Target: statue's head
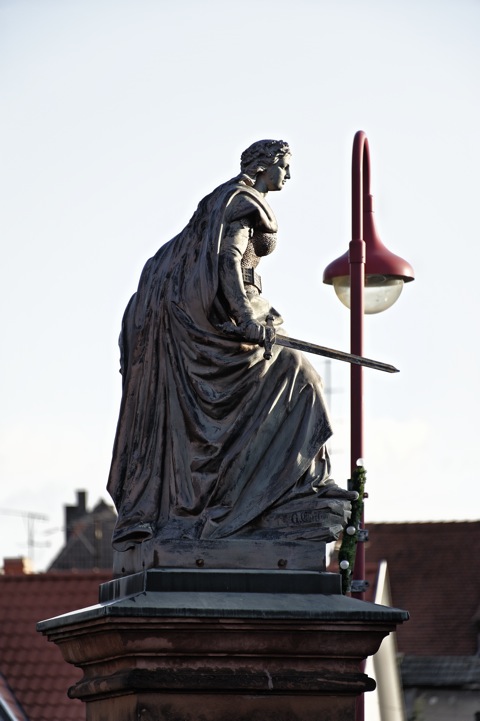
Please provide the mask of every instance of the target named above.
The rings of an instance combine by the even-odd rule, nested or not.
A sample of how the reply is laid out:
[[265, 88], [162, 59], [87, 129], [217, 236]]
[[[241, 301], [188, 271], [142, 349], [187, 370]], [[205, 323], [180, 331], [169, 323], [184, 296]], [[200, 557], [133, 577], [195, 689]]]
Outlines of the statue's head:
[[[291, 153], [288, 143], [282, 140], [277, 140], [267, 139], [255, 142], [244, 151], [241, 156], [241, 171], [255, 182], [258, 176], [268, 170], [270, 166], [278, 164], [281, 158], [289, 157]], [[281, 163], [284, 165], [285, 161]]]

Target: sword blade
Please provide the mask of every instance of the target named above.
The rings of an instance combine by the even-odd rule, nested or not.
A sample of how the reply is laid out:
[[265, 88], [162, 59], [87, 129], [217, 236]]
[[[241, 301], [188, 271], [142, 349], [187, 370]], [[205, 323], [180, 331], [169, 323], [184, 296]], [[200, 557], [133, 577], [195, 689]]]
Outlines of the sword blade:
[[278, 333], [275, 336], [275, 343], [282, 346], [338, 360], [391, 373], [399, 372], [399, 370], [392, 365], [345, 352], [332, 349], [285, 336]]

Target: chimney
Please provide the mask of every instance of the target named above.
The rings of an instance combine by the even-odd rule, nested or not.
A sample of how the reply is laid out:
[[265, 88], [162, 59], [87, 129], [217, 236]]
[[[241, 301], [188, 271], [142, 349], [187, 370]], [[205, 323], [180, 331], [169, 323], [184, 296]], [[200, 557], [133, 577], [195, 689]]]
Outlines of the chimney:
[[73, 528], [77, 521], [85, 515], [87, 511], [86, 506], [87, 492], [83, 490], [76, 492], [77, 498], [77, 504], [74, 506], [65, 505], [65, 539], [67, 543], [73, 533]]
[[20, 576], [29, 574], [33, 573], [33, 568], [30, 559], [22, 557], [12, 557], [10, 558], [4, 558], [4, 566], [3, 570], [5, 576]]

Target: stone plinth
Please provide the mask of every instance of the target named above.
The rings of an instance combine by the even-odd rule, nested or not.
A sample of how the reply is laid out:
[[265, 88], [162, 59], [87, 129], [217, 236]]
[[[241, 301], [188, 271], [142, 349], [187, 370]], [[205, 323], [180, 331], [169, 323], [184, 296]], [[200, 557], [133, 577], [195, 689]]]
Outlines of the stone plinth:
[[374, 682], [360, 670], [362, 661], [377, 650], [383, 638], [408, 617], [407, 612], [351, 599], [340, 594], [340, 580], [336, 574], [280, 571], [157, 570], [118, 579], [101, 587], [101, 604], [39, 623], [39, 630], [59, 646], [66, 661], [82, 668], [85, 677], [68, 691], [70, 696], [85, 701], [89, 721], [354, 721], [356, 696], [374, 688]]
[[113, 571], [115, 577], [132, 575], [139, 571], [161, 568], [180, 568], [189, 569], [202, 568], [209, 569], [258, 570], [273, 569], [305, 570], [323, 572], [326, 567], [326, 543], [317, 541], [280, 541], [240, 539], [223, 539], [219, 541], [207, 541], [203, 540], [191, 541], [183, 539], [177, 541], [153, 538], [122, 552], [114, 551]]

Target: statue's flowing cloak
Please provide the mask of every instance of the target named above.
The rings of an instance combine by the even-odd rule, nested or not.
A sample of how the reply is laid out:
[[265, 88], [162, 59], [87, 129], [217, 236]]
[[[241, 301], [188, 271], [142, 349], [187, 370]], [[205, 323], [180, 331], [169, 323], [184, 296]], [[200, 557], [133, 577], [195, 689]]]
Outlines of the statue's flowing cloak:
[[[331, 433], [318, 375], [299, 353], [276, 346], [271, 361], [264, 360], [262, 348], [233, 339], [220, 331], [218, 325], [231, 319], [219, 286], [218, 265], [220, 243], [233, 201], [238, 205], [239, 195], [256, 209], [258, 227], [276, 231], [276, 221], [263, 196], [236, 177], [203, 199], [186, 228], [157, 252], [145, 265], [137, 291], [125, 311], [120, 339], [123, 392], [108, 487], [119, 513], [113, 541], [118, 550], [154, 536], [166, 538], [184, 537], [218, 539], [242, 533], [264, 513], [316, 479], [315, 458]], [[252, 304], [263, 323], [270, 306], [260, 299]]]

